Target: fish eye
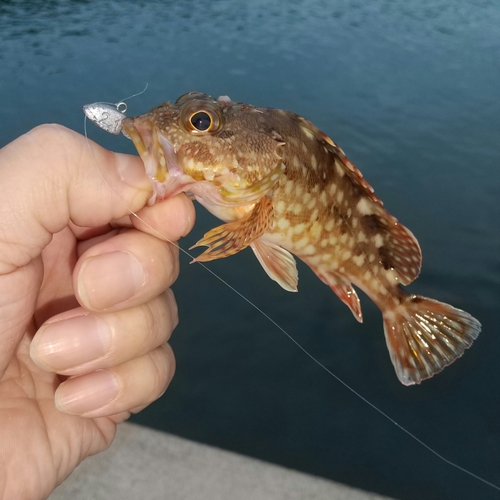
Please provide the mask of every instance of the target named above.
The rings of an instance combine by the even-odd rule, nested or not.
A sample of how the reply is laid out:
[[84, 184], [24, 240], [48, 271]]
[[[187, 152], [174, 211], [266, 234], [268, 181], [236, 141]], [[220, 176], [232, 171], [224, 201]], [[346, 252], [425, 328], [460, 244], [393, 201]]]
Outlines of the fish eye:
[[196, 99], [187, 101], [184, 106], [181, 103], [180, 120], [180, 124], [183, 129], [193, 135], [217, 134], [223, 125], [223, 118], [222, 114], [216, 105], [205, 100]]
[[198, 111], [193, 113], [190, 118], [190, 122], [194, 129], [200, 132], [205, 132], [210, 130], [213, 125], [213, 121], [211, 115], [205, 111]]

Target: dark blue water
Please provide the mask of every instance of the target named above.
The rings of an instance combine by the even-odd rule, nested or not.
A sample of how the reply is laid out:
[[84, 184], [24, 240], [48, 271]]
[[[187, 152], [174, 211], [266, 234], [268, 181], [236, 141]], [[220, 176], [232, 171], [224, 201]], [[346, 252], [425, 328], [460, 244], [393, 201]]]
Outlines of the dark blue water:
[[[362, 296], [365, 324], [358, 325], [346, 307], [305, 266], [300, 266], [300, 293], [290, 295], [268, 279], [249, 250], [209, 267], [266, 311], [314, 356], [417, 436], [451, 460], [500, 486], [500, 201], [500, 6], [496, 0], [263, 1], [65, 2], [34, 2], [0, 1], [0, 146], [40, 123], [55, 122], [83, 131], [82, 104], [98, 101], [116, 102], [150, 84], [146, 93], [129, 102], [129, 115], [141, 114], [153, 106], [192, 90], [229, 95], [236, 100], [289, 109], [306, 116], [340, 144], [369, 180], [390, 211], [417, 235], [424, 253], [423, 273], [410, 290], [446, 301], [471, 312], [483, 322], [484, 332], [460, 361], [420, 387], [401, 387], [393, 372], [386, 349], [379, 310]], [[177, 375], [165, 396], [133, 420], [149, 426], [402, 499], [498, 499], [498, 493], [443, 463], [366, 405], [319, 368], [262, 316], [199, 266], [190, 266], [183, 256], [181, 275], [175, 288], [182, 319], [172, 341], [178, 363]], [[91, 138], [111, 149], [135, 153], [130, 142], [90, 129]], [[185, 249], [217, 222], [199, 208], [197, 228], [181, 243]]]

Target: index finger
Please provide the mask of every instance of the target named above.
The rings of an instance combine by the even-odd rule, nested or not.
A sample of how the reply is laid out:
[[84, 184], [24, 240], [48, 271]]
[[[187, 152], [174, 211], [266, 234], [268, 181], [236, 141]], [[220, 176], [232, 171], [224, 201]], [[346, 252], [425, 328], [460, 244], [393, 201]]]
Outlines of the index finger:
[[22, 136], [0, 150], [0, 212], [2, 216], [0, 223], [0, 274], [10, 272], [26, 264], [36, 257], [50, 241], [52, 235], [62, 230], [70, 221], [79, 226], [95, 227], [106, 224], [144, 206], [151, 193], [151, 185], [140, 159], [132, 156], [110, 152], [77, 133], [58, 125], [42, 125]]

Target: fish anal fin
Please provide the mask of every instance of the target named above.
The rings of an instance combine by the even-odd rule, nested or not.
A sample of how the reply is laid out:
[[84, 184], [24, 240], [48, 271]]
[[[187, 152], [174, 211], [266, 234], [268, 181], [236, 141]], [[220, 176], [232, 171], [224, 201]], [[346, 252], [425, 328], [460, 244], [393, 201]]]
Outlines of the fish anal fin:
[[314, 268], [312, 268], [319, 278], [332, 289], [341, 301], [348, 306], [351, 311], [358, 322], [363, 323], [363, 318], [359, 298], [351, 283], [337, 273], [327, 273]]
[[283, 288], [288, 291], [296, 292], [298, 288], [298, 273], [295, 260], [291, 253], [279, 246], [271, 243], [265, 242], [258, 238], [250, 245], [260, 263], [270, 278], [275, 281]]
[[478, 336], [481, 329], [480, 323], [466, 312], [435, 300], [414, 295], [407, 295], [395, 309], [383, 312], [385, 336], [391, 359], [400, 382], [405, 385], [418, 384], [439, 372], [459, 358]]
[[230, 256], [239, 252], [248, 246], [255, 240], [264, 234], [270, 225], [273, 215], [273, 208], [270, 199], [264, 196], [255, 206], [253, 210], [240, 219], [214, 228], [205, 234], [203, 238], [190, 248], [191, 249], [201, 246], [208, 246], [207, 250], [193, 260], [193, 262], [206, 262]]
[[366, 196], [375, 203], [382, 207], [383, 203], [381, 199], [376, 195], [375, 195], [373, 187], [368, 183], [359, 169], [347, 158], [342, 150], [337, 146], [336, 149], [337, 157], [338, 159], [344, 167], [347, 175], [353, 184], [358, 187], [362, 194]]

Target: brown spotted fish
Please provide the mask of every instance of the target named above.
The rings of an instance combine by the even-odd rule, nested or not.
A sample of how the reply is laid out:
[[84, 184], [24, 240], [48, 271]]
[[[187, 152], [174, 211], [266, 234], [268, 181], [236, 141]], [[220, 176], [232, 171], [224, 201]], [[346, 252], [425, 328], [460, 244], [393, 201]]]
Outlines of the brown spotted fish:
[[182, 96], [173, 104], [165, 103], [138, 117], [125, 119], [122, 126], [136, 147], [155, 186], [152, 201], [186, 192], [226, 223], [209, 231], [195, 246], [209, 247], [195, 260], [203, 262], [230, 256], [250, 246], [267, 274], [287, 291], [297, 291], [298, 274], [293, 254], [303, 260], [337, 295], [350, 309], [357, 320], [362, 321], [361, 307], [354, 285], [366, 293], [382, 311], [386, 343], [398, 378], [405, 385], [417, 384], [439, 372], [463, 354], [480, 332], [480, 323], [468, 313], [438, 301], [408, 293], [403, 288], [419, 275], [422, 257], [419, 245], [413, 234], [388, 212], [360, 172], [347, 158], [342, 149], [306, 119], [287, 111], [253, 106], [232, 101], [227, 97], [214, 98], [202, 93], [192, 92]]

